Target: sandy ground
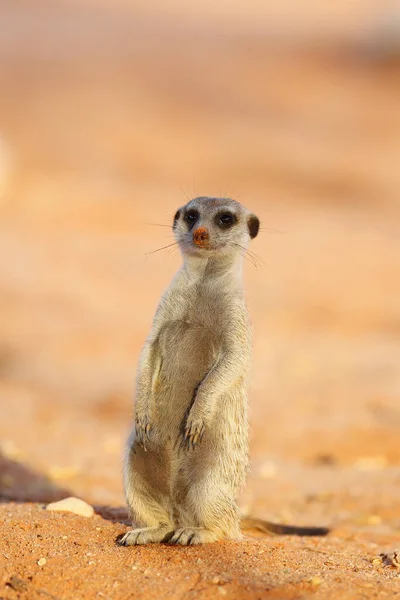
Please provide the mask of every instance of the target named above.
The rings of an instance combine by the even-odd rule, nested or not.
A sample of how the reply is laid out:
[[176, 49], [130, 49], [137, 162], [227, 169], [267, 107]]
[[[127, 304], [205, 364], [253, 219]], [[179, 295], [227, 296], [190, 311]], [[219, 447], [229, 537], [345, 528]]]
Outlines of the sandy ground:
[[[42, 12], [28, 2], [2, 2], [0, 24], [0, 400], [0, 598], [10, 599], [247, 598], [400, 598], [400, 568], [373, 559], [400, 547], [400, 201], [400, 135], [398, 66], [392, 57], [374, 56], [362, 45], [285, 45], [269, 35], [238, 35], [233, 15], [222, 35], [216, 30], [221, 16], [202, 10], [197, 21], [173, 3], [168, 17], [156, 21], [144, 4], [134, 15], [122, 6], [94, 11], [89, 3], [44, 4]], [[245, 281], [254, 330], [254, 369], [250, 392], [253, 469], [241, 501], [244, 512], [285, 523], [328, 525], [332, 530], [327, 538], [264, 537], [247, 531], [245, 541], [220, 543], [199, 548], [117, 548], [113, 541], [128, 528], [121, 483], [122, 448], [130, 426], [135, 365], [159, 297], [180, 263], [177, 251], [150, 252], [173, 241], [169, 227], [176, 207], [198, 194], [232, 195], [257, 213], [264, 226], [245, 265]], [[73, 494], [95, 505], [96, 515], [90, 519], [44, 511], [47, 502]], [[335, 27], [349, 36], [358, 21], [338, 1]], [[377, 10], [371, 1], [368, 19]], [[239, 8], [236, 25], [243, 22]]]

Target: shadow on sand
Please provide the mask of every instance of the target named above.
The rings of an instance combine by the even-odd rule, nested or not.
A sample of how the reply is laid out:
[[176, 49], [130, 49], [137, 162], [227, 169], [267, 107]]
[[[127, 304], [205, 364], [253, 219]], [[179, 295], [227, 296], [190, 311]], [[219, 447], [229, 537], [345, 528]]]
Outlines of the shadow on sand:
[[[33, 470], [22, 463], [11, 459], [0, 453], [0, 503], [14, 502], [21, 503], [33, 503], [46, 504], [66, 498], [75, 494], [72, 490], [59, 486], [48, 477]], [[126, 508], [95, 505], [94, 508], [96, 514], [109, 521], [129, 525], [130, 521]]]

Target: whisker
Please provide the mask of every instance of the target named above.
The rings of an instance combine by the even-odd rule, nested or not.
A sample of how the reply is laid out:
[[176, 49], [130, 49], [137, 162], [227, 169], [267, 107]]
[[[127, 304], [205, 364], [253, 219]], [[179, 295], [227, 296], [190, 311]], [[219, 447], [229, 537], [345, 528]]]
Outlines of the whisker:
[[180, 190], [184, 195], [189, 202], [190, 200], [190, 199], [188, 195], [182, 187], [180, 185]]
[[232, 242], [232, 245], [239, 249], [239, 251], [242, 257], [249, 261], [257, 270], [259, 266], [258, 264], [257, 259], [258, 258], [253, 257], [246, 248], [239, 244], [235, 242]]
[[247, 248], [244, 247], [239, 244], [237, 244], [246, 254], [247, 255], [252, 258], [254, 262], [257, 266], [258, 267], [262, 265], [266, 266], [266, 264], [258, 255]]
[[283, 236], [286, 232], [276, 229], [264, 227], [260, 227], [259, 230], [262, 231], [266, 231], [279, 234], [283, 234]]
[[170, 256], [175, 256], [179, 249], [179, 244], [178, 244], [173, 247], [168, 249], [167, 251]]
[[173, 246], [177, 246], [178, 244], [178, 242], [173, 242], [175, 243], [172, 243], [162, 247], [149, 252], [145, 253], [146, 256], [156, 253], [171, 247]]
[[265, 261], [262, 258], [252, 251], [248, 249], [246, 249], [246, 252], [251, 256], [257, 261], [258, 261], [264, 265], [265, 267], [266, 265]]
[[249, 262], [254, 266], [256, 270], [258, 270], [258, 266], [257, 265], [253, 260], [246, 255], [246, 253], [242, 253], [243, 258]]
[[172, 227], [173, 221], [175, 213], [176, 212], [172, 213], [166, 212], [159, 215], [169, 223], [171, 223], [171, 229]]
[[234, 245], [237, 247], [239, 247], [250, 256], [258, 263], [261, 263], [265, 265], [266, 267], [266, 264], [264, 260], [255, 253], [249, 249], [243, 246], [236, 242], [236, 244], [234, 241]]
[[162, 224], [156, 223], [151, 223], [149, 222], [144, 224], [148, 225], [162, 227], [164, 227], [172, 230], [172, 229], [171, 225]]
[[243, 258], [249, 262], [258, 270], [258, 265], [255, 260], [246, 253], [246, 251], [244, 251], [240, 254], [242, 254]]

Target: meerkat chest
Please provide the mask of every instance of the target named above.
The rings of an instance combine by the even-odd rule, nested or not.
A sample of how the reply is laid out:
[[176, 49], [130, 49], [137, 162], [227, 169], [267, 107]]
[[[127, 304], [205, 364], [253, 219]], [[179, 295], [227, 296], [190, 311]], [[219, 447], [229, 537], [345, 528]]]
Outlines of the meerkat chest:
[[159, 336], [159, 344], [165, 367], [170, 362], [183, 368], [195, 365], [201, 369], [208, 368], [214, 361], [217, 357], [220, 350], [220, 339], [216, 332], [209, 328], [202, 322], [185, 319], [168, 322], [162, 329]]
[[188, 375], [194, 371], [202, 376], [213, 364], [218, 358], [226, 340], [226, 331], [230, 319], [234, 318], [234, 302], [232, 295], [214, 285], [203, 285], [183, 288], [180, 294], [174, 293], [173, 302], [169, 304], [167, 309], [162, 316], [163, 324], [160, 330], [158, 340], [163, 362], [163, 367], [169, 372], [175, 372], [177, 368]]

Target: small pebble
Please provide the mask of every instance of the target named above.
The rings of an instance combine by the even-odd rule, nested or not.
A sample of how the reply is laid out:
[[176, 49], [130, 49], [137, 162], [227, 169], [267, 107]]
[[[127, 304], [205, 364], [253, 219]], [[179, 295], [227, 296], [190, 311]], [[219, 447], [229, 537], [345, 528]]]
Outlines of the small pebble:
[[308, 581], [311, 585], [316, 587], [320, 585], [323, 581], [323, 579], [322, 578], [318, 576], [313, 576], [315, 577], [311, 577]]
[[41, 558], [37, 561], [38, 566], [42, 567], [43, 566], [47, 563], [47, 559], [43, 557]]
[[85, 517], [92, 517], [94, 513], [94, 508], [82, 500], [78, 498], [73, 497], [69, 497], [60, 501], [51, 503], [47, 505], [46, 510], [54, 511], [58, 511], [69, 512]]

